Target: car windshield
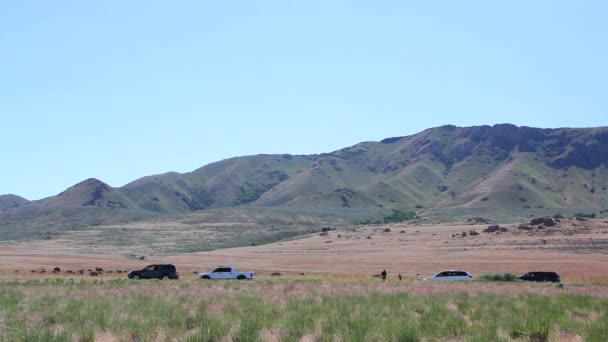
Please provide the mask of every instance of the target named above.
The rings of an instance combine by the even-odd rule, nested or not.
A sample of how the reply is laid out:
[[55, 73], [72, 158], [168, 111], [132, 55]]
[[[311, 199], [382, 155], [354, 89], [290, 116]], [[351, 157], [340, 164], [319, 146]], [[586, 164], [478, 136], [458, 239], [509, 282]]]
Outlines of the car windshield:
[[143, 269], [146, 270], [153, 270], [155, 269], [155, 265], [150, 265], [148, 266], [147, 266]]

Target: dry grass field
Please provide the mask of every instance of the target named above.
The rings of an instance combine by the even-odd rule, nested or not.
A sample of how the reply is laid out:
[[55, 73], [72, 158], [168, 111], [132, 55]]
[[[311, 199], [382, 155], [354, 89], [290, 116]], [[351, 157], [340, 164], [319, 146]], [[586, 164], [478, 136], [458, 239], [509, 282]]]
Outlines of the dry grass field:
[[386, 268], [391, 282], [399, 275], [411, 279], [417, 274], [425, 276], [444, 269], [463, 269], [471, 271], [475, 276], [488, 272], [512, 272], [517, 274], [537, 270], [558, 271], [565, 283], [608, 283], [608, 223], [603, 220], [587, 220], [563, 219], [554, 227], [534, 226], [530, 230], [518, 229], [519, 224], [500, 225], [507, 230], [491, 233], [482, 232], [489, 226], [476, 224], [414, 225], [403, 224], [359, 226], [303, 236], [265, 245], [223, 249], [207, 252], [172, 254], [147, 254], [140, 249], [134, 256], [128, 246], [100, 245], [84, 248], [67, 240], [38, 241], [0, 245], [0, 272], [5, 275], [23, 274], [41, 276], [30, 271], [45, 268], [46, 274], [55, 267], [60, 267], [63, 271], [100, 267], [106, 270], [122, 270], [139, 268], [152, 263], [174, 263], [183, 277], [190, 277], [194, 271], [202, 271], [220, 265], [233, 265], [240, 269], [254, 271], [260, 276], [278, 272], [287, 275], [321, 278], [366, 279]]

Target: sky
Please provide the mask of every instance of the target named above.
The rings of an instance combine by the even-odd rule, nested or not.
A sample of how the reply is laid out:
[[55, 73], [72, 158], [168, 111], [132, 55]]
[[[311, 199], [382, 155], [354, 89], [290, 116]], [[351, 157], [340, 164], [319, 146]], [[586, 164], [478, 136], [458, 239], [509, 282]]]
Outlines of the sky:
[[608, 126], [608, 2], [602, 1], [284, 1], [112, 1], [5, 1], [0, 6], [0, 194], [16, 194], [32, 200], [54, 195], [91, 176], [118, 188], [140, 177], [169, 171], [188, 172], [212, 162], [236, 156], [273, 153], [312, 154], [329, 152], [361, 142], [414, 134], [427, 128], [448, 124], [464, 126], [504, 123], [546, 128]]

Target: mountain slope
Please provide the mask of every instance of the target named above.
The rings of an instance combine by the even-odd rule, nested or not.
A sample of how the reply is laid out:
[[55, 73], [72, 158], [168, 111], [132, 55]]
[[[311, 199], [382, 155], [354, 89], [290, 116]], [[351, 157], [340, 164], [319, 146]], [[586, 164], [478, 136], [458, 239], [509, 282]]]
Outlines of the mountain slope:
[[255, 201], [265, 192], [287, 179], [296, 172], [310, 166], [312, 157], [305, 156], [276, 155], [259, 155], [233, 158], [210, 164], [186, 174], [172, 173], [141, 178], [119, 189], [142, 209], [162, 213], [181, 213], [215, 207], [223, 207], [250, 203]]
[[9, 209], [18, 207], [28, 202], [26, 199], [16, 195], [10, 194], [6, 194], [8, 195], [0, 195], [0, 211], [8, 210]]
[[511, 217], [560, 212], [599, 212], [608, 208], [608, 128], [563, 129], [542, 129], [503, 124], [492, 126], [465, 127], [445, 126], [429, 129], [411, 136], [390, 138], [377, 142], [365, 142], [330, 153], [306, 156], [282, 155], [260, 155], [232, 158], [207, 165], [188, 173], [169, 173], [141, 178], [120, 188], [112, 188], [98, 180], [90, 179], [78, 184], [59, 195], [9, 208], [0, 213], [0, 223], [18, 224], [25, 221], [66, 222], [81, 224], [127, 220], [162, 215], [181, 215], [210, 208], [248, 205], [252, 206], [339, 210], [347, 216], [357, 210], [417, 210], [420, 214], [439, 217], [484, 214]]
[[337, 199], [326, 195], [337, 189], [347, 188], [367, 196], [366, 205], [408, 209], [424, 207], [491, 210], [529, 209], [544, 207], [558, 210], [566, 208], [597, 210], [607, 207], [606, 197], [608, 146], [607, 128], [579, 129], [539, 129], [509, 125], [497, 125], [465, 128], [446, 126], [427, 130], [413, 136], [386, 139], [380, 142], [368, 142], [318, 157], [312, 166], [267, 192], [255, 203], [261, 205], [296, 205], [313, 203], [322, 206], [347, 206], [341, 198]]

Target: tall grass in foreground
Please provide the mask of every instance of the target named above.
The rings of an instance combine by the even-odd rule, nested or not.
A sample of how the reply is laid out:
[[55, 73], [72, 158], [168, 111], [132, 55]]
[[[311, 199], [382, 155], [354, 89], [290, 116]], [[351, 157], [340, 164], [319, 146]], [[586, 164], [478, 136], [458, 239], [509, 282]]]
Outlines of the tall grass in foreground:
[[[507, 341], [515, 340], [548, 341], [561, 334], [581, 336], [586, 341], [608, 341], [608, 298], [574, 294], [550, 294], [530, 293], [503, 294], [496, 292], [462, 292], [443, 294], [426, 294], [402, 292], [381, 293], [383, 284], [368, 282], [350, 283], [346, 282], [207, 282], [111, 281], [94, 283], [62, 282], [0, 283], [0, 341], [94, 341], [101, 338], [129, 341], [218, 341], [222, 340], [245, 341], [298, 341], [306, 336], [317, 341], [416, 341], [422, 340]], [[350, 287], [360, 287], [350, 292]]]

